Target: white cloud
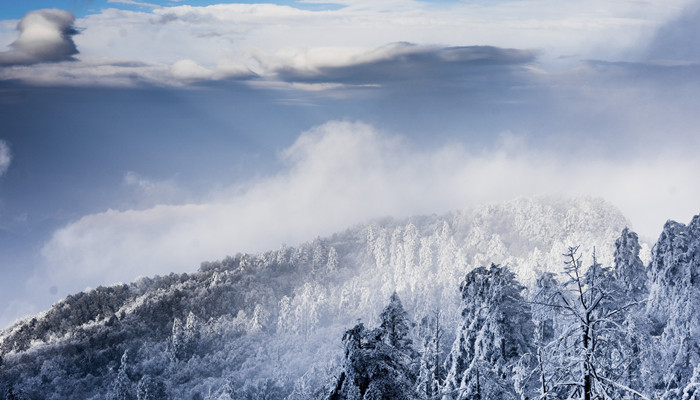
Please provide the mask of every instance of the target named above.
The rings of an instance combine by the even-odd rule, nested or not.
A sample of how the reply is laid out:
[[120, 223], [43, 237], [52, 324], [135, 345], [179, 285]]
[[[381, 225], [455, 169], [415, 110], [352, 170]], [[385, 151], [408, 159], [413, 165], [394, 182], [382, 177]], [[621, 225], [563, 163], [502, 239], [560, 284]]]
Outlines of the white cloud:
[[72, 37], [78, 32], [72, 27], [75, 19], [72, 13], [68, 11], [55, 9], [43, 9], [29, 12], [22, 18], [17, 27], [20, 32], [19, 38], [11, 44], [12, 50], [8, 52], [0, 53], [0, 65], [27, 64], [67, 60], [78, 52]]
[[[663, 157], [625, 162], [607, 161], [594, 156], [585, 158], [575, 150], [561, 153], [545, 152], [527, 147], [509, 135], [494, 150], [477, 152], [463, 147], [451, 146], [429, 150], [413, 149], [399, 137], [384, 134], [363, 123], [330, 122], [305, 133], [281, 155], [288, 168], [277, 175], [215, 193], [209, 200], [198, 204], [160, 205], [142, 210], [109, 211], [85, 216], [57, 231], [42, 250], [48, 269], [48, 284], [78, 290], [85, 286], [132, 280], [135, 276], [194, 270], [200, 261], [220, 258], [241, 251], [253, 252], [276, 248], [282, 243], [293, 244], [342, 229], [370, 218], [388, 215], [397, 216], [439, 212], [487, 202], [501, 201], [520, 196], [553, 194], [602, 196], [620, 207], [643, 235], [657, 235], [667, 217], [687, 221], [696, 210], [700, 188], [689, 183], [700, 171], [700, 162], [693, 158]], [[139, 183], [138, 177], [127, 176], [127, 180]]]
[[[688, 0], [639, 2], [625, 1], [612, 3], [604, 0], [563, 5], [556, 0], [532, 0], [483, 4], [458, 2], [438, 5], [427, 2], [396, 0], [369, 2], [362, 0], [345, 0], [339, 2], [348, 6], [336, 10], [312, 11], [271, 4], [222, 4], [204, 7], [182, 6], [162, 7], [136, 12], [109, 8], [77, 21], [83, 33], [74, 38], [84, 57], [78, 63], [112, 59], [143, 63], [151, 67], [172, 66], [182, 60], [188, 60], [202, 68], [193, 72], [201, 79], [219, 79], [228, 73], [220, 64], [235, 65], [234, 78], [251, 70], [262, 76], [270, 76], [277, 64], [310, 69], [356, 61], [357, 54], [371, 55], [373, 51], [390, 43], [409, 42], [421, 45], [458, 46], [487, 45], [505, 48], [536, 49], [540, 51], [540, 61], [548, 66], [571, 63], [581, 59], [629, 60], [644, 52], [648, 41], [660, 26], [675, 16]], [[90, 69], [64, 63], [56, 77], [72, 83]], [[41, 70], [30, 75], [20, 68], [3, 72], [3, 79], [40, 80]], [[183, 83], [169, 75], [158, 79], [164, 83], [178, 85]], [[183, 73], [192, 74], [194, 69], [187, 67]], [[118, 0], [123, 3], [143, 3], [130, 0]], [[107, 77], [106, 82], [124, 81]]]
[[[87, 18], [84, 22], [100, 41], [91, 42], [87, 36], [80, 38], [81, 49], [88, 53], [104, 51], [104, 33], [113, 32], [108, 36], [114, 38], [113, 49], [120, 48], [119, 43], [132, 44], [129, 50], [136, 59], [172, 63], [179, 59], [191, 59], [203, 65], [212, 64], [221, 56], [246, 58], [250, 49], [268, 55], [296, 52], [325, 47], [374, 49], [392, 43], [405, 41], [420, 44], [437, 44], [446, 46], [489, 45], [501, 47], [545, 49], [554, 58], [564, 54], [577, 54], [583, 58], [603, 58], [643, 46], [643, 38], [652, 36], [657, 27], [676, 14], [676, 8], [686, 4], [687, 0], [612, 3], [598, 0], [584, 4], [575, 3], [564, 5], [554, 0], [534, 0], [488, 4], [460, 3], [437, 5], [426, 2], [395, 0], [372, 2], [373, 7], [365, 7], [371, 2], [353, 0], [346, 2], [353, 6], [336, 10], [312, 11], [271, 4], [222, 4], [205, 7], [180, 6], [159, 8], [150, 13], [124, 13], [108, 12]], [[126, 26], [130, 36], [144, 38], [137, 43], [113, 37]]]
[[186, 59], [188, 60], [181, 60], [174, 63], [171, 69], [172, 74], [177, 78], [182, 79], [207, 79], [213, 77], [214, 71], [208, 69], [203, 67], [192, 60]]
[[0, 176], [4, 175], [8, 169], [11, 163], [12, 157], [10, 149], [8, 145], [4, 140], [0, 140]]

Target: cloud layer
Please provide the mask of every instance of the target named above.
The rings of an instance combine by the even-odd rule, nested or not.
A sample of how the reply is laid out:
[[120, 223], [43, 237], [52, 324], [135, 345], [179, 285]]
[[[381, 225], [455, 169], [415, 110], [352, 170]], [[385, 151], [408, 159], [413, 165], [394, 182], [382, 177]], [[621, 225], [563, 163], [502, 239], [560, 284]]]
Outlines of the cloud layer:
[[526, 64], [534, 61], [536, 52], [527, 50], [505, 49], [489, 46], [475, 46], [453, 47], [422, 46], [404, 42], [385, 46], [371, 51], [344, 58], [318, 52], [314, 55], [309, 54], [302, 62], [298, 56], [294, 61], [296, 65], [284, 65], [284, 61], [270, 69], [284, 81], [320, 83], [327, 82], [354, 84], [376, 84], [411, 81], [415, 84], [422, 80], [439, 81], [451, 81], [474, 73], [483, 74], [483, 68], [494, 69], [500, 67]]
[[400, 216], [447, 211], [472, 205], [506, 200], [520, 196], [552, 194], [602, 196], [620, 207], [642, 234], [656, 235], [667, 217], [688, 220], [697, 209], [692, 199], [700, 198], [700, 187], [689, 184], [700, 169], [697, 159], [667, 157], [619, 162], [587, 156], [585, 160], [574, 149], [567, 153], [543, 151], [527, 147], [518, 137], [504, 134], [497, 147], [487, 151], [476, 151], [460, 146], [448, 146], [430, 150], [414, 149], [400, 137], [380, 132], [367, 124], [335, 121], [303, 133], [293, 145], [280, 154], [287, 168], [279, 174], [213, 193], [209, 199], [195, 204], [159, 205], [141, 210], [112, 210], [86, 216], [57, 231], [41, 251], [48, 268], [48, 284], [77, 291], [85, 286], [133, 280], [136, 276], [192, 270], [203, 260], [217, 259], [238, 252], [254, 252], [277, 248], [281, 243], [293, 244], [337, 231], [371, 218], [389, 215]]
[[0, 65], [30, 64], [71, 60], [73, 55], [79, 53], [72, 37], [78, 32], [73, 26], [75, 19], [74, 15], [68, 11], [56, 9], [43, 9], [29, 12], [22, 18], [17, 27], [20, 33], [19, 38], [11, 44], [12, 50], [4, 53], [0, 53]]
[[[269, 4], [222, 4], [205, 7], [184, 6], [143, 8], [133, 12], [110, 7], [77, 21], [82, 33], [73, 40], [72, 15], [60, 10], [41, 10], [28, 13], [20, 24], [21, 34], [12, 51], [0, 55], [3, 64], [28, 64], [46, 61], [70, 60], [80, 47], [81, 55], [77, 63], [60, 63], [37, 70], [33, 68], [17, 68], [1, 72], [0, 79], [20, 79], [34, 83], [132, 85], [142, 82], [164, 85], [179, 85], [206, 80], [262, 78], [301, 82], [349, 82], [408, 78], [428, 74], [431, 67], [437, 67], [433, 74], [444, 74], [448, 80], [462, 67], [473, 68], [478, 60], [492, 64], [532, 61], [535, 48], [539, 63], [547, 67], [570, 66], [580, 59], [602, 59], [612, 61], [635, 61], [648, 50], [646, 44], [659, 27], [676, 16], [687, 0], [611, 3], [601, 0], [585, 4], [562, 4], [553, 0], [530, 0], [515, 2], [494, 2], [487, 5], [459, 2], [440, 4], [418, 1], [340, 2], [348, 7], [319, 11]], [[115, 6], [147, 2], [120, 1], [110, 3]], [[415, 43], [414, 47], [389, 43]], [[126, 63], [132, 65], [127, 72], [122, 66]]]

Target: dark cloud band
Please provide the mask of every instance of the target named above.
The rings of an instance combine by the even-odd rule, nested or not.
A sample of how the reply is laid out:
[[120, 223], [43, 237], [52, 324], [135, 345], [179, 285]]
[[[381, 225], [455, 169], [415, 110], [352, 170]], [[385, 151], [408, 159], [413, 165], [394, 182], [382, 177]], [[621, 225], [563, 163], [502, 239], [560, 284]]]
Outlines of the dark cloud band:
[[313, 83], [330, 82], [353, 84], [377, 84], [408, 80], [418, 81], [423, 80], [442, 80], [466, 76], [484, 67], [495, 70], [499, 67], [517, 66], [533, 62], [538, 54], [531, 50], [510, 49], [488, 46], [438, 47], [430, 46], [423, 46], [407, 43], [398, 43], [380, 48], [344, 65], [338, 66], [322, 66], [311, 69], [300, 69], [292, 67], [281, 67], [275, 71], [278, 77], [284, 81]]

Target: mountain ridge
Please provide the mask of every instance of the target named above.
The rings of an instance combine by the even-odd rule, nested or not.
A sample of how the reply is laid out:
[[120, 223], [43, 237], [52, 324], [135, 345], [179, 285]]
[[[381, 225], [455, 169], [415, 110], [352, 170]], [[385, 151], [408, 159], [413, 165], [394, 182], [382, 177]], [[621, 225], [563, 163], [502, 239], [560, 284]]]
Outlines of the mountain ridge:
[[[98, 288], [66, 297], [44, 313], [24, 320], [0, 331], [1, 368], [9, 380], [42, 392], [52, 387], [56, 396], [90, 398], [104, 396], [118, 376], [125, 352], [142, 361], [131, 366], [133, 380], [145, 376], [171, 376], [167, 381], [170, 394], [177, 399], [222, 392], [226, 386], [254, 392], [268, 388], [290, 398], [304, 386], [321, 385], [319, 371], [338, 363], [339, 351], [336, 341], [345, 329], [359, 319], [374, 324], [383, 305], [393, 292], [399, 293], [415, 322], [439, 308], [445, 317], [446, 333], [452, 335], [460, 314], [458, 283], [470, 269], [491, 263], [509, 265], [524, 283], [531, 285], [540, 272], [561, 268], [561, 254], [574, 243], [589, 252], [595, 247], [599, 261], [611, 264], [614, 241], [628, 222], [613, 206], [597, 198], [568, 199], [550, 198], [522, 199], [443, 214], [400, 219], [387, 218], [362, 225], [300, 245], [252, 255], [242, 254], [211, 262], [203, 262], [197, 272], [143, 278], [131, 283]], [[61, 385], [54, 375], [82, 383], [83, 392], [77, 393]], [[277, 370], [269, 370], [274, 358], [287, 361]], [[65, 368], [67, 360], [79, 361], [81, 367]], [[188, 345], [175, 345], [178, 339], [192, 336], [199, 339], [182, 339]], [[189, 371], [202, 382], [197, 383], [183, 371]]]

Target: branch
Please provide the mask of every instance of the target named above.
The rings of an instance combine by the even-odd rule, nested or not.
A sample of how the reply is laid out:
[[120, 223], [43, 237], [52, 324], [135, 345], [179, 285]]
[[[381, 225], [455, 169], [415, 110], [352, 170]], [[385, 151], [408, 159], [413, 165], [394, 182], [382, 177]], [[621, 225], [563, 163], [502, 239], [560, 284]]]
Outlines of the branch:
[[603, 377], [599, 376], [596, 378], [604, 380], [613, 385], [618, 387], [619, 388], [627, 391], [639, 397], [644, 400], [652, 400], [641, 393], [633, 389], [619, 383]]

